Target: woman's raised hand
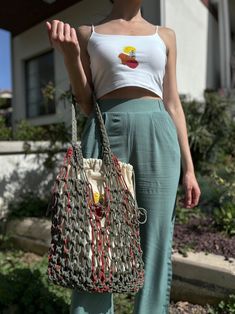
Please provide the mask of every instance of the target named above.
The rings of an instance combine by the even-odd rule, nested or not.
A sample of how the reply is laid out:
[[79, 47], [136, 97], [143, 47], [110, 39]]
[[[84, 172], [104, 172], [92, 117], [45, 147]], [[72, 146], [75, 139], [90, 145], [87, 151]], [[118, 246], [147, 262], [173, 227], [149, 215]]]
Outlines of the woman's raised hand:
[[67, 23], [57, 20], [52, 20], [52, 22], [47, 21], [46, 24], [49, 40], [51, 44], [51, 46], [58, 50], [66, 59], [75, 58], [77, 58], [80, 54], [80, 48], [75, 28], [72, 27]]

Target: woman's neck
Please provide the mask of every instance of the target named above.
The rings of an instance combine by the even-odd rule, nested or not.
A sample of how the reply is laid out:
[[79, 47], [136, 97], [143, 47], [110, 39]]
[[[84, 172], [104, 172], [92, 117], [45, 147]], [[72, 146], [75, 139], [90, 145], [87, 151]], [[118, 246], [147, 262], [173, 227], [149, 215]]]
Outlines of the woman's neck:
[[121, 22], [127, 22], [125, 21], [132, 22], [139, 22], [143, 21], [140, 8], [141, 8], [141, 2], [143, 1], [138, 0], [134, 1], [118, 0], [116, 0], [113, 5], [112, 10], [110, 13], [108, 17], [111, 19], [117, 19]]

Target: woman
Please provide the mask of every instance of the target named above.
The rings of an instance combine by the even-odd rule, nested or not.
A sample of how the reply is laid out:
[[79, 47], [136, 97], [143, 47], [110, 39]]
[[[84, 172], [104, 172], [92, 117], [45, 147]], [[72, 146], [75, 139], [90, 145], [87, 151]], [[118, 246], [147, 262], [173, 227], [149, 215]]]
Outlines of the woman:
[[[159, 314], [168, 313], [172, 275], [171, 255], [173, 230], [175, 218], [175, 204], [182, 160], [182, 183], [185, 189], [184, 207], [191, 208], [198, 204], [200, 193], [200, 189], [196, 179], [188, 142], [186, 121], [177, 90], [176, 75], [176, 38], [175, 33], [172, 29], [165, 27], [157, 27], [148, 22], [142, 17], [140, 8], [142, 0], [114, 0], [113, 6], [109, 15], [95, 26], [84, 25], [75, 30], [69, 24], [56, 20], [47, 23], [48, 34], [52, 45], [62, 53], [69, 77], [73, 92], [81, 110], [88, 118], [82, 134], [83, 153], [86, 158], [99, 158], [99, 146], [95, 136], [95, 127], [93, 105], [93, 94], [100, 107], [109, 137], [112, 151], [124, 162], [128, 162], [134, 166], [136, 177], [136, 195], [138, 206], [148, 209], [148, 218], [146, 223], [140, 226], [141, 243], [145, 265], [145, 280], [144, 285], [135, 296], [134, 314]], [[113, 295], [109, 293], [89, 293], [73, 290], [70, 314], [83, 314], [113, 313]]]

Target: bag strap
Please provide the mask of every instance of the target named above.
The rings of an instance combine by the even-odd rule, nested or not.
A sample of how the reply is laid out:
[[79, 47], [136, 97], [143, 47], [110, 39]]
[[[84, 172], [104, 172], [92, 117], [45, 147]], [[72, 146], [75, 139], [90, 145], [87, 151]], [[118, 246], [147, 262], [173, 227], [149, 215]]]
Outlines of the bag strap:
[[[101, 137], [102, 158], [106, 164], [112, 162], [112, 153], [108, 136], [105, 126], [101, 111], [97, 102], [93, 94], [93, 98], [94, 102], [96, 119], [97, 119]], [[76, 104], [78, 104], [74, 95], [71, 90], [72, 100], [72, 144], [74, 145], [77, 141], [77, 117]], [[80, 156], [82, 156], [82, 152], [80, 152]]]
[[71, 108], [72, 122], [72, 143], [76, 143], [77, 141], [77, 128], [76, 111], [75, 107], [76, 105], [75, 106], [76, 102], [75, 97], [72, 93], [72, 104]]

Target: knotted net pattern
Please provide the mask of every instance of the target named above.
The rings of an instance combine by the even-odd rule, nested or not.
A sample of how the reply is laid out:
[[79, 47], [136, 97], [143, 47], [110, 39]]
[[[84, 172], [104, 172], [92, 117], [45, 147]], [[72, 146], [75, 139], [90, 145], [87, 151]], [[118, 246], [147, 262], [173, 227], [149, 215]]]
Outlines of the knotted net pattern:
[[[51, 213], [51, 242], [48, 253], [48, 265], [47, 272], [49, 280], [55, 284], [69, 288], [94, 292], [136, 293], [144, 284], [144, 265], [140, 241], [139, 224], [146, 222], [147, 214], [145, 209], [138, 207], [136, 199], [128, 189], [121, 171], [120, 162], [111, 150], [108, 138], [101, 113], [97, 102], [95, 106], [97, 120], [100, 127], [102, 142], [102, 165], [101, 169], [104, 179], [104, 196], [97, 202], [94, 198], [94, 192], [84, 169], [84, 160], [81, 145], [77, 144], [76, 137], [73, 133], [72, 145], [68, 149], [61, 167], [53, 186], [51, 200], [46, 214]], [[145, 220], [141, 222], [140, 218], [141, 214], [145, 215]]]

